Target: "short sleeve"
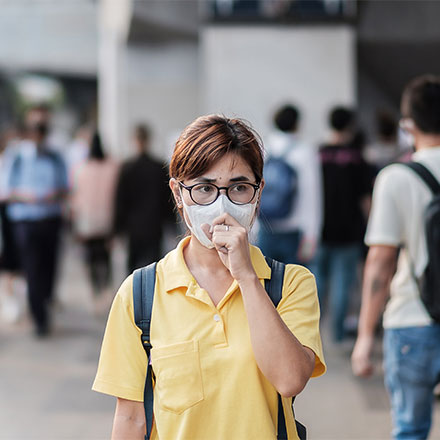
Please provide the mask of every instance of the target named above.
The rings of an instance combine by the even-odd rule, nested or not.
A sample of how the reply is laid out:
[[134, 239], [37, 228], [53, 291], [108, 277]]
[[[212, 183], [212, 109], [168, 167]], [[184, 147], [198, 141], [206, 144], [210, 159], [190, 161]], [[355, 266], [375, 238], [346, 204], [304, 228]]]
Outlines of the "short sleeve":
[[399, 192], [402, 193], [402, 187], [399, 188], [400, 177], [399, 170], [396, 170], [395, 166], [391, 166], [386, 168], [379, 174], [374, 187], [371, 211], [365, 238], [366, 245], [385, 245], [398, 246], [402, 243], [403, 229], [399, 207], [396, 201]]
[[141, 332], [134, 322], [132, 295], [132, 275], [124, 281], [116, 295], [110, 312], [103, 340], [97, 373], [92, 389], [95, 391], [134, 401], [143, 401], [143, 397], [147, 365], [147, 357], [141, 342]]
[[322, 346], [319, 328], [320, 315], [319, 304], [316, 285], [314, 276], [304, 267], [296, 265], [287, 265], [284, 279], [283, 296], [277, 308], [278, 312], [285, 323], [302, 345], [311, 349], [316, 355], [314, 370], [311, 377], [316, 377], [324, 374], [326, 367], [323, 355]]

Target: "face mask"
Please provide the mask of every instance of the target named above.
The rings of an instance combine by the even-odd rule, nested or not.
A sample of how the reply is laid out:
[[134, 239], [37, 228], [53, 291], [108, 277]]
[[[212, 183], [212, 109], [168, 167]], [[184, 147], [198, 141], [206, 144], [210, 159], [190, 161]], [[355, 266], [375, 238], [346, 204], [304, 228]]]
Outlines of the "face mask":
[[214, 203], [206, 206], [198, 205], [188, 205], [184, 202], [182, 196], [182, 202], [184, 206], [186, 216], [187, 216], [192, 226], [191, 226], [186, 222], [188, 227], [194, 236], [198, 239], [201, 244], [210, 249], [214, 248], [214, 244], [210, 241], [201, 227], [204, 224], [212, 225], [214, 219], [225, 213], [227, 213], [240, 223], [249, 232], [252, 225], [257, 204], [257, 202], [241, 205], [236, 205], [229, 200], [226, 195], [221, 194]]

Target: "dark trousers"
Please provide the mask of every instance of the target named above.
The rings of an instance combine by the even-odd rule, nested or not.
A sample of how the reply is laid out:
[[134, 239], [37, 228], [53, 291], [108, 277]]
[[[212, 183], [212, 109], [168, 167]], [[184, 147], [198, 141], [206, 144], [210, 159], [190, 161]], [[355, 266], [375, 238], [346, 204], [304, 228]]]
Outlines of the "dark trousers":
[[136, 269], [143, 267], [151, 263], [159, 260], [161, 256], [160, 241], [153, 240], [149, 241], [141, 240], [134, 238], [129, 238], [128, 261], [128, 273], [132, 273]]
[[84, 241], [84, 244], [86, 252], [86, 259], [88, 267], [90, 279], [95, 294], [99, 294], [105, 288], [109, 286], [111, 279], [111, 269], [110, 250], [109, 239], [106, 237], [95, 237], [93, 238], [89, 238]]
[[13, 229], [19, 252], [19, 257], [21, 261], [27, 283], [28, 293], [28, 301], [32, 317], [37, 327], [47, 327], [49, 318], [48, 315], [48, 304], [52, 301], [56, 270], [61, 224], [61, 218], [53, 218], [35, 221], [25, 221], [13, 222]]

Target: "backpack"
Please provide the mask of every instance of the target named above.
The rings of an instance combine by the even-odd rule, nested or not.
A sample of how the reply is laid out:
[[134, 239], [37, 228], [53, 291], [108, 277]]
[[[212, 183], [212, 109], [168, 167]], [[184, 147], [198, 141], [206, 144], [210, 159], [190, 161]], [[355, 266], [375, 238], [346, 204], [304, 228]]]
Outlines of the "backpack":
[[[65, 165], [61, 156], [56, 153], [49, 150], [45, 151], [45, 155], [53, 165], [55, 169], [55, 184], [57, 188], [63, 188], [67, 185], [66, 180], [66, 172]], [[21, 176], [22, 170], [22, 163], [23, 159], [21, 154], [17, 154], [12, 161], [10, 174], [9, 178], [9, 182], [12, 186], [19, 184]]]
[[265, 185], [262, 193], [260, 205], [260, 215], [269, 221], [274, 220], [281, 220], [286, 218], [292, 211], [295, 207], [298, 190], [298, 172], [290, 165], [286, 161], [283, 157], [279, 157], [269, 156], [264, 166], [264, 173]]
[[428, 169], [420, 163], [416, 162], [412, 162], [404, 164], [411, 169], [421, 178], [431, 191], [434, 196], [427, 206], [424, 212], [424, 224], [428, 257], [428, 263], [422, 275], [417, 278], [414, 273], [413, 267], [411, 267], [411, 272], [417, 283], [419, 290], [421, 299], [428, 313], [435, 322], [440, 323], [440, 184]]
[[[152, 347], [150, 340], [150, 327], [156, 277], [156, 267], [157, 263], [153, 263], [145, 267], [135, 270], [133, 274], [133, 297], [134, 317], [137, 327], [142, 331], [141, 340], [147, 355], [148, 363], [144, 394], [144, 404], [146, 424], [146, 433], [145, 440], [149, 439], [152, 431], [153, 423], [153, 376], [152, 367], [150, 361], [150, 351]], [[285, 267], [285, 264], [266, 257], [267, 262], [271, 268], [271, 279], [265, 281], [265, 288], [275, 307], [276, 307], [281, 299]], [[287, 440], [287, 430], [282, 403], [281, 397], [278, 393], [278, 425], [277, 440]], [[306, 427], [299, 422], [295, 420], [297, 432], [300, 440], [306, 440]], [[295, 397], [292, 397], [292, 412], [294, 416], [293, 404]]]

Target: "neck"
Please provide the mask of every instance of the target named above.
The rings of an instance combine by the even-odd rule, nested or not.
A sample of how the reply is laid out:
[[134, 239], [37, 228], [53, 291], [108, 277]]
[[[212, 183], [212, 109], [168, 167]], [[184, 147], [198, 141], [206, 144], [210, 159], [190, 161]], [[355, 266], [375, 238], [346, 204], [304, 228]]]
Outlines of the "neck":
[[346, 144], [350, 140], [351, 134], [344, 132], [333, 131], [330, 136], [330, 144], [333, 145], [337, 145]]
[[187, 265], [191, 270], [191, 266], [196, 266], [200, 268], [206, 269], [218, 272], [219, 271], [227, 271], [227, 269], [222, 262], [215, 248], [209, 249], [202, 245], [195, 237], [191, 236], [191, 238], [188, 244], [184, 250], [184, 255]]
[[415, 147], [417, 151], [420, 150], [428, 148], [439, 147], [440, 145], [440, 135], [437, 134], [435, 135], [420, 133], [418, 133], [415, 137]]

